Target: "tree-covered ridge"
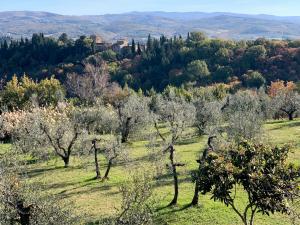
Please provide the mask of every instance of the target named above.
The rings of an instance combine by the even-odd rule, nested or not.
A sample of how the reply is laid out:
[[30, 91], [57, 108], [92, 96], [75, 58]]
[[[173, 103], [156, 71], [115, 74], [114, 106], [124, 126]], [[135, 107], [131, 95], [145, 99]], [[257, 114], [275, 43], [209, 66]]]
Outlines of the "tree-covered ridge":
[[21, 77], [25, 73], [36, 79], [54, 76], [61, 81], [66, 81], [67, 74], [74, 73], [82, 74], [84, 70], [84, 64], [92, 58], [92, 62], [101, 60], [106, 63], [110, 79], [117, 82], [122, 86], [126, 84], [137, 90], [141, 87], [144, 91], [151, 89], [162, 90], [169, 85], [177, 86], [186, 85], [199, 85], [203, 86], [215, 83], [241, 82], [244, 87], [259, 87], [272, 81], [281, 80], [298, 82], [300, 78], [300, 41], [258, 39], [254, 41], [238, 41], [215, 39], [209, 39], [201, 32], [191, 32], [186, 38], [177, 37], [168, 38], [162, 35], [160, 39], [153, 38], [149, 35], [147, 42], [143, 44], [133, 40], [131, 46], [115, 51], [109, 49], [102, 51], [96, 48], [96, 44], [91, 38], [83, 36], [76, 40], [69, 39], [65, 33], [57, 39], [46, 37], [42, 34], [36, 34], [30, 39], [9, 42], [3, 41], [0, 50], [0, 73], [3, 78], [10, 79], [14, 73]]
[[[199, 85], [205, 85], [219, 82], [242, 81], [244, 86], [254, 87], [258, 87], [262, 85], [266, 82], [270, 82], [278, 79], [299, 81], [299, 55], [300, 57], [299, 44], [297, 41], [275, 41], [260, 39], [253, 41], [239, 41], [239, 42], [216, 39], [208, 39], [201, 33], [192, 33], [185, 39], [180, 37], [169, 38], [161, 37], [160, 40], [149, 38], [146, 51], [142, 53], [141, 57], [136, 57], [134, 66], [130, 72], [132, 76], [126, 75], [121, 78], [136, 88], [141, 87], [146, 90], [153, 86], [157, 89], [162, 89], [169, 84], [179, 86], [184, 83], [195, 82]], [[119, 82], [123, 82], [120, 78]]]

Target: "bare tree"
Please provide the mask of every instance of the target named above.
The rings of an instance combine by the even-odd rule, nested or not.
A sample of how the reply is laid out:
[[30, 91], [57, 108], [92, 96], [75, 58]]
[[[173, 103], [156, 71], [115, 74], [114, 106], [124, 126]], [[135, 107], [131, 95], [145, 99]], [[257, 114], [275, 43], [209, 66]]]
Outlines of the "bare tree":
[[98, 98], [102, 97], [106, 90], [110, 85], [109, 78], [109, 74], [107, 64], [101, 59], [97, 59], [95, 63], [88, 62], [84, 62], [84, 73], [80, 74], [74, 73], [68, 74], [68, 77], [66, 85], [69, 92], [83, 101], [89, 104], [94, 103]]

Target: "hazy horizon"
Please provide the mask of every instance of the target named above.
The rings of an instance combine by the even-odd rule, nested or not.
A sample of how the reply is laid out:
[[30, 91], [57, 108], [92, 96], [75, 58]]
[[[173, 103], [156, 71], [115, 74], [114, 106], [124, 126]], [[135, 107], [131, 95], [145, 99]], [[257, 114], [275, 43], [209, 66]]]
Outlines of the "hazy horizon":
[[221, 13], [228, 14], [232, 14], [239, 15], [237, 14], [245, 15], [256, 16], [263, 15], [281, 17], [300, 17], [300, 13], [299, 15], [282, 15], [263, 13], [243, 13], [227, 11], [212, 11], [208, 12], [200, 11], [168, 11], [164, 10], [146, 11], [130, 11], [111, 13], [90, 14], [70, 14], [55, 12], [51, 11], [35, 10], [7, 10], [1, 11], [0, 9], [0, 13], [11, 12], [27, 12], [46, 13], [55, 14], [59, 15], [70, 16], [93, 16], [112, 15], [122, 14], [139, 13], [200, 13], [211, 14], [218, 13], [223, 14]]
[[[211, 13], [218, 12], [255, 15], [264, 14], [278, 16], [300, 16], [299, 10], [300, 6], [300, 1], [288, 0], [284, 1], [278, 0], [264, 0], [263, 2], [259, 0], [187, 0], [183, 2], [178, 0], [166, 0], [162, 1], [156, 0], [146, 0], [142, 1], [134, 0], [116, 0], [108, 2], [109, 1], [95, 0], [64, 0], [63, 2], [60, 0], [46, 0], [42, 1], [38, 0], [29, 0], [25, 1], [21, 0], [12, 0], [1, 3], [0, 12], [11, 11], [29, 11], [48, 12], [65, 15], [93, 15], [116, 14], [120, 14], [132, 12], [196, 12]], [[230, 10], [228, 10], [228, 5], [230, 5]]]

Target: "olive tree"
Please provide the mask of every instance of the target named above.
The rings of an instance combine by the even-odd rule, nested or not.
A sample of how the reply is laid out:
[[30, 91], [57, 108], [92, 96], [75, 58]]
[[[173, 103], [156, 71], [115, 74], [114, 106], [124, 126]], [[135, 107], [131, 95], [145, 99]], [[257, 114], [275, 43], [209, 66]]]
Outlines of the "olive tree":
[[[183, 136], [183, 132], [188, 128], [194, 124], [195, 120], [196, 111], [194, 105], [188, 102], [181, 98], [172, 96], [167, 97], [165, 96], [160, 96], [155, 100], [156, 104], [153, 108], [153, 116], [154, 126], [158, 135], [162, 139], [164, 147], [163, 151], [169, 155], [169, 162], [168, 166], [170, 169], [173, 177], [174, 187], [174, 195], [173, 199], [169, 205], [176, 205], [178, 197], [179, 192], [178, 175], [177, 168], [186, 165], [183, 163], [177, 162], [175, 155], [175, 145], [179, 138]], [[163, 134], [159, 127], [159, 123], [165, 126], [167, 132]]]
[[203, 99], [197, 99], [194, 103], [196, 110], [196, 116], [195, 125], [198, 131], [199, 135], [210, 134], [214, 132], [213, 130], [217, 129], [221, 126], [222, 118], [222, 114], [221, 110], [223, 105], [221, 102], [217, 101], [207, 101]]
[[121, 208], [119, 211], [117, 221], [120, 224], [130, 224], [135, 225], [143, 224], [147, 225], [154, 224], [153, 219], [155, 212], [154, 205], [155, 207], [155, 201], [153, 193], [153, 187], [152, 178], [150, 173], [146, 172], [135, 171], [137, 174], [132, 175], [131, 179], [120, 187], [120, 191], [122, 195], [122, 201]]
[[54, 154], [60, 157], [63, 160], [65, 168], [69, 166], [70, 158], [74, 150], [78, 150], [81, 146], [82, 137], [85, 132], [75, 119], [73, 106], [63, 105], [55, 108], [37, 108], [32, 110], [32, 112], [27, 112], [26, 116], [17, 129], [15, 136], [14, 145], [23, 151], [32, 153], [39, 155], [50, 156], [49, 148], [53, 150]]
[[144, 171], [133, 169], [133, 172], [129, 179], [121, 185], [119, 189], [122, 197], [121, 206], [118, 210], [117, 215], [110, 218], [105, 218], [98, 222], [103, 225], [139, 225], [141, 224], [146, 225], [150, 225], [154, 224], [155, 209], [156, 201], [153, 192], [153, 185], [152, 176], [150, 171]]
[[273, 105], [277, 110], [282, 112], [286, 114], [288, 116], [289, 120], [293, 120], [295, 116], [295, 115], [300, 109], [300, 95], [295, 91], [287, 91], [281, 90], [273, 99]]
[[247, 140], [252, 140], [261, 138], [262, 130], [262, 126], [265, 118], [262, 106], [262, 103], [256, 92], [252, 91], [240, 91], [234, 95], [230, 96], [227, 106], [225, 110], [225, 116], [227, 124], [226, 132], [230, 141], [234, 141], [238, 142], [244, 139]]
[[25, 117], [27, 113], [24, 111], [20, 111], [7, 112], [3, 112], [0, 116], [0, 139], [4, 141], [10, 141], [16, 133], [19, 126], [24, 120]]
[[[208, 156], [208, 154], [216, 150], [213, 142], [217, 137], [218, 136], [209, 136], [207, 144], [207, 146], [204, 150], [201, 157], [197, 160], [196, 160], [199, 165], [198, 170], [200, 170]], [[192, 173], [192, 177], [195, 184], [194, 195], [191, 204], [191, 206], [195, 206], [199, 204], [199, 180], [197, 176], [199, 175], [198, 171], [193, 171]]]
[[117, 113], [118, 117], [118, 130], [121, 136], [121, 142], [124, 143], [128, 142], [128, 139], [131, 134], [145, 128], [149, 120], [149, 102], [147, 98], [142, 96], [137, 95], [136, 93], [133, 93], [127, 97], [126, 97], [119, 101], [115, 102], [115, 109]]
[[[106, 107], [102, 105], [96, 105], [92, 107], [85, 107], [77, 110], [76, 115], [76, 121], [87, 131], [89, 135], [84, 139], [84, 145], [88, 152], [93, 152], [94, 156], [95, 169], [96, 175], [95, 179], [100, 179], [105, 180], [109, 178], [109, 173], [113, 164], [117, 159], [121, 157], [126, 158], [126, 153], [125, 148], [122, 144], [120, 140], [120, 136], [118, 133], [118, 117], [116, 111], [111, 107]], [[100, 165], [98, 158], [99, 153], [103, 155], [107, 161], [107, 165], [105, 173], [103, 177], [101, 176]]]
[[[119, 138], [119, 137], [112, 136], [111, 138], [100, 140], [102, 139], [94, 140], [92, 144], [92, 148], [95, 152], [99, 152], [103, 154], [107, 162], [106, 170], [102, 179], [103, 181], [109, 179], [109, 175], [111, 168], [116, 160], [121, 157], [122, 157], [126, 160], [126, 150], [122, 144]], [[101, 177], [100, 171], [99, 169], [99, 165], [96, 164], [96, 178], [100, 179]], [[99, 143], [101, 144], [97, 145], [97, 141], [101, 142]], [[96, 158], [96, 153], [95, 156]]]
[[40, 187], [35, 184], [30, 184], [26, 182], [21, 166], [19, 161], [15, 161], [14, 155], [8, 153], [5, 155], [0, 155], [0, 223], [4, 225], [18, 224], [25, 225], [41, 225], [78, 224], [80, 223], [79, 218], [74, 217], [71, 212], [71, 208], [67, 205], [59, 201], [60, 200], [49, 195], [42, 194]]
[[[292, 165], [288, 165], [287, 161], [289, 150], [288, 146], [282, 147], [273, 147], [261, 144], [253, 144], [245, 141], [226, 149], [220, 153], [210, 152], [201, 165], [199, 169], [197, 178], [198, 180], [199, 190], [202, 194], [211, 193], [214, 200], [219, 201], [232, 208], [235, 213], [240, 217], [244, 225], [253, 225], [255, 214], [258, 212], [269, 215], [271, 213], [279, 212], [287, 214], [290, 213], [290, 208], [289, 201], [292, 201], [299, 193], [298, 184], [299, 186], [299, 170]], [[237, 186], [242, 186], [247, 195], [247, 202], [243, 209], [239, 209], [236, 204], [237, 196], [236, 190]]]

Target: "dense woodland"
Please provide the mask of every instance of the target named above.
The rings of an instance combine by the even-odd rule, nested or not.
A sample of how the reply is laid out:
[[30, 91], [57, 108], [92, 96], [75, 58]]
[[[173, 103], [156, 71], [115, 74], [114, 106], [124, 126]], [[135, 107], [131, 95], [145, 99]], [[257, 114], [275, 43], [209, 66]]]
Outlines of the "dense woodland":
[[259, 87], [272, 81], [281, 80], [298, 82], [300, 72], [300, 42], [296, 40], [273, 40], [259, 39], [251, 41], [238, 41], [215, 39], [208, 39], [203, 33], [197, 32], [188, 33], [187, 38], [178, 37], [168, 38], [163, 36], [158, 39], [149, 36], [146, 43], [138, 43], [133, 40], [130, 48], [125, 48], [120, 52], [107, 51], [101, 52], [96, 51], [95, 44], [90, 38], [83, 36], [76, 40], [69, 39], [67, 35], [63, 34], [57, 39], [46, 37], [42, 34], [34, 34], [31, 40], [23, 39], [15, 41], [2, 41], [0, 52], [0, 75], [9, 80], [13, 75], [22, 76], [24, 73], [33, 78], [39, 80], [53, 75], [61, 81], [65, 81], [68, 73], [82, 73], [84, 69], [84, 63], [91, 57], [104, 60], [107, 64], [111, 80], [118, 82], [122, 87], [126, 84], [136, 90], [140, 89], [147, 90], [153, 88], [160, 91], [169, 85], [177, 86], [186, 85], [206, 85], [214, 83], [229, 83], [233, 81], [241, 81], [244, 87]]
[[[243, 225], [254, 225], [257, 213], [264, 216], [282, 213], [292, 225], [300, 221], [299, 202], [299, 183], [300, 171], [297, 155], [291, 150], [300, 150], [287, 143], [277, 146], [271, 145], [263, 124], [275, 120], [293, 120], [300, 115], [300, 98], [298, 82], [300, 53], [296, 41], [277, 41], [261, 40], [241, 42], [208, 39], [201, 33], [191, 33], [186, 40], [179, 37], [154, 39], [149, 36], [145, 50], [133, 40], [131, 48], [119, 53], [111, 51], [95, 52], [91, 39], [83, 37], [75, 41], [69, 40], [65, 34], [56, 40], [35, 34], [32, 39], [8, 43], [4, 41], [1, 48], [1, 69], [3, 74], [17, 74], [3, 80], [0, 92], [0, 137], [2, 142], [8, 144], [8, 150], [0, 152], [0, 224], [42, 225], [51, 224], [91, 224], [88, 216], [75, 214], [74, 203], [64, 201], [59, 194], [54, 196], [44, 191], [45, 184], [31, 181], [28, 168], [34, 166], [36, 171], [41, 171], [40, 165], [55, 160], [61, 162], [64, 167], [48, 169], [58, 173], [73, 170], [73, 157], [92, 164], [94, 177], [86, 177], [83, 183], [95, 180], [104, 191], [110, 188], [110, 181], [117, 164], [121, 169], [122, 178], [133, 173], [128, 181], [118, 181], [120, 203], [115, 214], [98, 217], [92, 224], [138, 225], [162, 224], [158, 206], [161, 200], [155, 193], [154, 185], [164, 185], [164, 177], [168, 177], [171, 184], [166, 192], [172, 195], [164, 208], [178, 207], [182, 191], [181, 169], [186, 168], [187, 180], [194, 188], [188, 191], [192, 197], [188, 206], [181, 210], [199, 206], [203, 195], [208, 195], [215, 201], [220, 202], [230, 209]], [[189, 142], [196, 138], [203, 138], [207, 143], [197, 156], [190, 155], [196, 167], [186, 167], [191, 162], [181, 161], [178, 156], [183, 142]], [[140, 160], [132, 167], [135, 142], [141, 142], [146, 151], [147, 164]], [[83, 173], [88, 172], [81, 167]]]

